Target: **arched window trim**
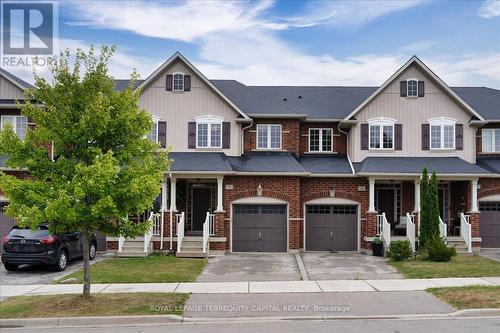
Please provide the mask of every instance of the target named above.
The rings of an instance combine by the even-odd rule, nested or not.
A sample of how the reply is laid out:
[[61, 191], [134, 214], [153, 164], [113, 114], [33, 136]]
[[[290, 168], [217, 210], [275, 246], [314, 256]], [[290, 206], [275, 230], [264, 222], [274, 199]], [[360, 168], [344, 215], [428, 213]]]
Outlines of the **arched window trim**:
[[[457, 120], [453, 118], [449, 117], [436, 117], [428, 120], [429, 125], [430, 150], [456, 150], [455, 127]], [[447, 130], [448, 135], [446, 138], [445, 134]]]
[[[369, 150], [394, 150], [395, 144], [395, 124], [397, 120], [387, 117], [380, 117], [376, 118], [368, 119], [369, 129]], [[384, 148], [384, 133], [386, 136], [391, 135], [391, 143], [386, 143]]]
[[[418, 92], [418, 79], [414, 78], [409, 78], [405, 81], [407, 81], [407, 97], [418, 97], [419, 93]], [[414, 94], [410, 94], [410, 82], [415, 82], [415, 92]]]
[[[222, 148], [222, 125], [224, 118], [220, 116], [214, 115], [203, 115], [195, 118], [196, 126], [196, 148], [200, 148], [204, 149], [211, 148]], [[201, 133], [200, 128], [206, 131], [206, 136], [200, 137]]]

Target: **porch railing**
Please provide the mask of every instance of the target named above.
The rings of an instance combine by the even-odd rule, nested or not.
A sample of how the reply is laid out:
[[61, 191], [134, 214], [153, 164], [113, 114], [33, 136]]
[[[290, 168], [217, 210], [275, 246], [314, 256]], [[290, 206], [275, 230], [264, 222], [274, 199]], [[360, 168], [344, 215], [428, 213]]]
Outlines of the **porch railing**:
[[159, 215], [154, 213], [155, 212], [150, 212], [150, 215], [148, 221], [150, 224], [150, 228], [144, 235], [144, 252], [148, 252], [148, 249], [155, 230], [155, 224], [158, 219], [159, 221]]
[[447, 224], [443, 222], [442, 218], [440, 216], [439, 219], [439, 231], [440, 237], [446, 239], [447, 237]]
[[152, 234], [155, 236], [160, 236], [161, 234], [161, 214], [155, 213], [154, 213], [151, 220], [152, 226]]
[[461, 220], [460, 227], [460, 234], [461, 238], [463, 238], [467, 246], [467, 250], [470, 254], [472, 251], [472, 234], [470, 222], [470, 216], [468, 215], [464, 215], [464, 213], [460, 213], [460, 222]]
[[411, 215], [408, 213], [406, 213], [406, 235], [410, 243], [413, 252], [415, 252], [415, 238], [416, 240], [415, 233], [415, 223], [414, 221], [415, 215]]
[[176, 221], [177, 241], [177, 252], [181, 252], [181, 250], [182, 242], [184, 237], [185, 223], [185, 213], [183, 212], [179, 214], [176, 214]]
[[380, 235], [380, 236], [386, 247], [389, 247], [391, 241], [390, 238], [391, 231], [390, 229], [390, 225], [387, 220], [386, 217], [385, 213], [380, 214], [382, 215], [377, 215], [377, 234]]
[[123, 244], [124, 246], [125, 238], [123, 236], [119, 236], [118, 241], [118, 252], [122, 252], [123, 250]]
[[210, 213], [211, 212], [207, 212], [205, 222], [204, 220], [203, 227], [203, 253], [207, 253], [208, 251], [208, 244], [209, 236], [214, 233], [213, 232], [214, 220], [215, 215]]

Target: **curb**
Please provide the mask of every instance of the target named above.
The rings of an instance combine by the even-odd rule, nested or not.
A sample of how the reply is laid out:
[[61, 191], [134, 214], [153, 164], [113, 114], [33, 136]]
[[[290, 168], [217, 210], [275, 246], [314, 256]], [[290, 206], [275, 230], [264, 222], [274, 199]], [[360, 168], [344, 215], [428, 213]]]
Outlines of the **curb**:
[[436, 314], [391, 315], [351, 316], [319, 316], [251, 317], [216, 318], [204, 317], [197, 318], [191, 317], [184, 317], [176, 315], [155, 315], [133, 316], [112, 316], [90, 317], [66, 317], [44, 318], [26, 318], [0, 319], [0, 328], [41, 328], [64, 327], [85, 327], [108, 326], [152, 325], [165, 324], [193, 324], [212, 323], [265, 322], [288, 321], [302, 321], [306, 320], [315, 321], [354, 320], [404, 320], [406, 319], [421, 320], [444, 319], [449, 318], [500, 317], [500, 309], [494, 308], [488, 308], [484, 309], [472, 309], [462, 310], [450, 313]]

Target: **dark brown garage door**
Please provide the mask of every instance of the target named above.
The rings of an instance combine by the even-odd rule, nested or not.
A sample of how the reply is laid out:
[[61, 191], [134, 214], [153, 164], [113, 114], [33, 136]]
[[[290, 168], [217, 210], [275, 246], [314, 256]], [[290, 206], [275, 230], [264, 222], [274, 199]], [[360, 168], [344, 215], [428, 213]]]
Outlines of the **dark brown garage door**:
[[233, 235], [232, 250], [235, 252], [287, 252], [287, 228], [286, 205], [233, 205]]
[[357, 250], [357, 226], [358, 222], [357, 213], [357, 206], [351, 205], [308, 205], [306, 212], [306, 250], [311, 251], [352, 251]]
[[486, 248], [500, 248], [500, 202], [480, 202], [480, 209], [481, 212], [480, 217], [480, 227], [481, 247]]

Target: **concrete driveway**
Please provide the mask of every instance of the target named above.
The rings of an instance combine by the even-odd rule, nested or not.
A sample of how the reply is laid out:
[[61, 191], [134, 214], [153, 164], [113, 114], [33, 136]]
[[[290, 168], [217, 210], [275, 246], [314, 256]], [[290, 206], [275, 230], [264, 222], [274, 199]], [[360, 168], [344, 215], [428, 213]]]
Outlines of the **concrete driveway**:
[[481, 251], [479, 253], [480, 256], [498, 261], [499, 263], [500, 261], [500, 248], [498, 249], [481, 249]]
[[222, 282], [245, 281], [288, 281], [301, 280], [301, 277], [294, 254], [282, 253], [234, 253], [222, 256], [210, 257], [207, 265], [202, 273], [197, 278], [197, 282]]
[[[83, 260], [77, 259], [69, 262], [65, 271], [60, 272], [54, 271], [51, 267], [38, 265], [21, 265], [17, 271], [7, 271], [2, 263], [0, 263], [0, 285], [15, 285], [38, 284], [49, 284], [71, 273], [83, 268]], [[97, 254], [94, 260], [91, 261], [92, 264], [103, 259], [102, 255]]]
[[362, 254], [345, 252], [336, 253], [316, 252], [306, 252], [300, 254], [308, 275], [310, 280], [338, 280], [361, 279], [387, 279], [404, 278], [395, 268], [387, 264], [387, 260], [382, 257], [376, 257]]

